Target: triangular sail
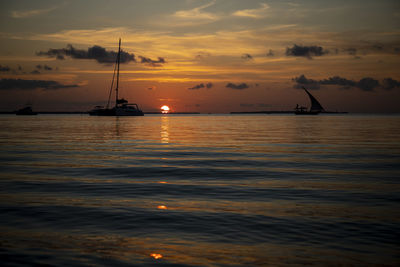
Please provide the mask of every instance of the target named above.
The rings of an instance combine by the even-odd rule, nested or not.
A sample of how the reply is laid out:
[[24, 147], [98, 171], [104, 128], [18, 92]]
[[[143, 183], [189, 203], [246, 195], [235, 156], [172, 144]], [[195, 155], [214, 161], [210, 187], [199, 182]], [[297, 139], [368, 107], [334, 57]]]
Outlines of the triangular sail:
[[311, 106], [310, 111], [320, 111], [324, 110], [324, 109], [320, 103], [316, 100], [316, 98], [311, 95], [306, 88], [303, 87], [304, 91], [305, 90], [309, 97], [311, 101]]

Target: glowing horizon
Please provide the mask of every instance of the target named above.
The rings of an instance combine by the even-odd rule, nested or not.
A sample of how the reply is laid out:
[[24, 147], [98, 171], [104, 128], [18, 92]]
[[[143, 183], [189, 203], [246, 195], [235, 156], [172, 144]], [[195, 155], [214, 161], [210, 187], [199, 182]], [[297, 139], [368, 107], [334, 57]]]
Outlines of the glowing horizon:
[[[295, 3], [224, 0], [214, 1], [178, 1], [174, 3], [156, 0], [157, 6], [141, 1], [135, 1], [121, 7], [117, 4], [105, 12], [104, 6], [90, 1], [80, 3], [79, 8], [71, 3], [50, 6], [43, 1], [30, 2], [4, 3], [0, 12], [3, 18], [0, 28], [0, 77], [1, 111], [15, 110], [30, 99], [37, 110], [50, 111], [85, 111], [96, 105], [106, 102], [113, 71], [113, 64], [118, 45], [118, 38], [122, 38], [122, 56], [120, 82], [121, 94], [131, 102], [137, 103], [146, 111], [157, 111], [162, 104], [172, 105], [176, 112], [186, 111], [227, 113], [233, 111], [290, 110], [297, 104], [308, 105], [307, 97], [296, 87], [305, 86], [314, 91], [317, 98], [329, 110], [338, 110], [354, 112], [400, 112], [396, 99], [400, 99], [400, 34], [398, 24], [399, 7], [396, 1], [349, 1], [344, 4], [338, 1]], [[150, 12], [158, 19], [153, 21], [145, 14]], [[114, 22], [112, 26], [106, 22], [110, 17]]]

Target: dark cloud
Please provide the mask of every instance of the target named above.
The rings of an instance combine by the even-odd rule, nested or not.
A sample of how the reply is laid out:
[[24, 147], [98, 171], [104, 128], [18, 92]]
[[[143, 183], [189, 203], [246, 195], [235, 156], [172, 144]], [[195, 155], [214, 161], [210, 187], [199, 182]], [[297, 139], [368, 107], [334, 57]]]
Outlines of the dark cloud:
[[391, 78], [385, 78], [382, 83], [382, 85], [383, 89], [387, 90], [391, 90], [395, 88], [400, 88], [400, 81], [395, 80]]
[[36, 64], [36, 68], [40, 70], [43, 69], [43, 70], [47, 70], [48, 71], [53, 70], [53, 68], [49, 66], [45, 65], [39, 65], [41, 64], [37, 65]]
[[[108, 64], [115, 63], [116, 59], [118, 53], [114, 51], [108, 51], [104, 48], [96, 45], [87, 49], [88, 50], [78, 49], [74, 48], [70, 43], [66, 48], [56, 49], [50, 48], [47, 52], [41, 51], [36, 53], [39, 56], [46, 56], [56, 58], [62, 60], [66, 57], [70, 57], [76, 59], [94, 59], [99, 63]], [[135, 55], [126, 52], [121, 50], [120, 59], [120, 63], [128, 63], [132, 61], [135, 62]]]
[[337, 76], [333, 76], [333, 77], [319, 81], [320, 84], [329, 85], [340, 85], [344, 87], [342, 88], [348, 89], [348, 88], [356, 86], [357, 84], [355, 81], [349, 80], [348, 79]]
[[378, 81], [372, 78], [368, 77], [362, 79], [357, 83], [356, 87], [357, 87], [364, 91], [373, 91], [374, 89], [380, 85]]
[[36, 70], [34, 70], [29, 73], [31, 74], [40, 74], [40, 71]]
[[20, 89], [21, 90], [30, 90], [40, 88], [47, 90], [63, 89], [68, 88], [78, 87], [79, 86], [75, 84], [69, 85], [65, 85], [60, 83], [56, 81], [48, 80], [34, 80], [14, 79], [0, 79], [0, 90]]
[[286, 50], [286, 54], [287, 56], [306, 57], [310, 59], [314, 56], [321, 56], [328, 53], [328, 51], [324, 50], [322, 47], [318, 46], [304, 46], [296, 45], [296, 44], [291, 48], [288, 47]]
[[4, 66], [0, 65], [0, 72], [7, 72], [11, 71], [11, 68], [7, 66]]
[[247, 54], [243, 54], [241, 57], [242, 59], [247, 60], [252, 60], [253, 58], [251, 55], [246, 53]]
[[187, 89], [191, 90], [197, 90], [205, 87], [206, 86], [202, 83], [197, 85], [196, 85], [190, 88]]
[[203, 83], [199, 84], [194, 86], [190, 88], [187, 89], [191, 90], [197, 90], [202, 88], [206, 88], [209, 89], [213, 87], [213, 84], [210, 82], [205, 84]]
[[249, 86], [245, 83], [237, 84], [237, 85], [232, 83], [228, 83], [226, 86], [226, 88], [236, 89], [237, 90], [241, 90], [249, 88]]
[[268, 53], [267, 52], [267, 56], [274, 56], [275, 55], [273, 51], [273, 50], [270, 49]]
[[311, 79], [306, 78], [305, 75], [301, 75], [298, 77], [291, 79], [296, 82], [295, 87], [296, 88], [302, 88], [302, 86], [304, 86], [310, 89], [319, 89], [320, 87], [320, 85], [318, 81]]
[[[334, 76], [327, 79], [317, 80], [309, 79], [302, 75], [291, 79], [296, 82], [295, 88], [300, 88], [303, 86], [309, 89], [319, 89], [321, 85], [338, 85], [342, 86], [342, 88], [346, 89], [350, 89], [351, 87], [355, 87], [360, 89], [364, 91], [372, 91], [376, 88], [380, 86], [380, 84], [378, 80], [368, 77], [363, 78], [358, 81], [351, 80], [337, 76]], [[391, 79], [387, 77], [386, 82], [388, 89], [391, 85], [395, 85], [397, 81]], [[393, 88], [397, 86], [393, 86]]]
[[165, 59], [161, 57], [158, 57], [158, 60], [153, 60], [149, 58], [141, 56], [139, 56], [140, 60], [141, 60], [140, 63], [146, 64], [150, 65], [154, 67], [163, 66], [160, 64], [162, 64], [166, 63]]

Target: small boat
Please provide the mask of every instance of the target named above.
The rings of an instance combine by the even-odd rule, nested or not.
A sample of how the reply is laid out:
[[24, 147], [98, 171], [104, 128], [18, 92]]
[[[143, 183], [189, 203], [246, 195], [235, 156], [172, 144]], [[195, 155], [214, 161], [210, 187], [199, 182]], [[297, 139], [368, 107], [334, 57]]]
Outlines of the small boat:
[[[88, 112], [91, 116], [144, 116], [144, 114], [137, 104], [133, 103], [128, 103], [128, 101], [124, 99], [118, 99], [119, 81], [120, 58], [121, 54], [121, 39], [119, 39], [119, 47], [115, 65], [113, 77], [109, 94], [109, 98], [106, 107], [101, 106], [97, 106], [93, 109]], [[115, 101], [115, 107], [109, 108], [114, 82], [115, 75], [116, 77], [116, 85], [115, 90], [116, 94]]]
[[324, 111], [324, 109], [322, 106], [313, 95], [310, 94], [306, 88], [302, 87], [308, 95], [310, 99], [311, 103], [311, 107], [308, 111], [307, 107], [296, 105], [295, 110], [295, 114], [298, 115], [316, 115], [318, 114], [322, 111]]
[[31, 106], [27, 106], [25, 107], [20, 109], [16, 111], [16, 115], [37, 115], [38, 113], [33, 111]]

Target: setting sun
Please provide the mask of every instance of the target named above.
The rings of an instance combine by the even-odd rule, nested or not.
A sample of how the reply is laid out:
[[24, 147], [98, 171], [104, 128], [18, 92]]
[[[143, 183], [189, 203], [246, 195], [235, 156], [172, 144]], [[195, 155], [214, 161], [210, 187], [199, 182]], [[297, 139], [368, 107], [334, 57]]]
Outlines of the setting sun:
[[161, 107], [162, 113], [168, 113], [170, 110], [170, 108], [166, 105], [164, 105]]

